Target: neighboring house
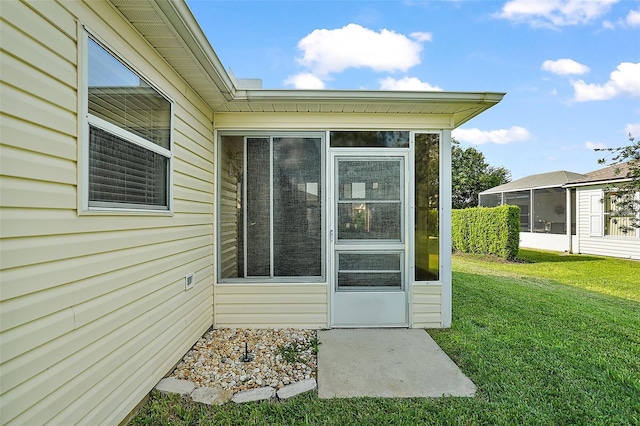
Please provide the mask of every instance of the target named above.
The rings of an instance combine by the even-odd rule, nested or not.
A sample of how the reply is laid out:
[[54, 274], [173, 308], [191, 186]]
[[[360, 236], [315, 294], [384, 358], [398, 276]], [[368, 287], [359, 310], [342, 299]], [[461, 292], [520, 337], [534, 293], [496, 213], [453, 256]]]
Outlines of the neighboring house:
[[0, 424], [118, 424], [209, 327], [449, 327], [451, 322], [450, 131], [501, 101], [503, 93], [262, 90], [256, 81], [236, 80], [225, 71], [184, 1], [122, 0], [1, 2], [1, 121]]
[[492, 207], [504, 204], [518, 205], [521, 211], [520, 218], [520, 246], [522, 247], [560, 251], [571, 251], [571, 235], [575, 235], [576, 229], [575, 193], [564, 189], [563, 185], [570, 181], [584, 177], [584, 175], [567, 171], [556, 171], [546, 173], [531, 175], [484, 191], [479, 194], [479, 206]]
[[[640, 260], [640, 229], [636, 229], [626, 233], [621, 230], [621, 225], [628, 223], [634, 213], [630, 213], [629, 217], [611, 217], [612, 206], [615, 206], [616, 184], [629, 180], [629, 164], [624, 164], [611, 166], [594, 171], [579, 179], [573, 180], [564, 186], [576, 191], [577, 221], [577, 234], [573, 244], [573, 251], [578, 253], [610, 256]], [[640, 193], [636, 195], [640, 198]]]

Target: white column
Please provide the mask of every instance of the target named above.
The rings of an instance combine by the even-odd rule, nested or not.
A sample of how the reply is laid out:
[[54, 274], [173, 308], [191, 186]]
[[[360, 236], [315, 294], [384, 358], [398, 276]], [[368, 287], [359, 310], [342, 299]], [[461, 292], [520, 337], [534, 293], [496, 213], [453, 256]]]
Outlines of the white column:
[[568, 253], [572, 253], [572, 235], [571, 228], [572, 230], [571, 213], [572, 209], [571, 196], [571, 188], [566, 188], [566, 203], [565, 214], [566, 232], [568, 240], [568, 244], [567, 251]]
[[441, 165], [440, 172], [441, 182], [440, 186], [441, 190], [440, 199], [440, 251], [439, 255], [440, 263], [440, 278], [442, 285], [442, 326], [446, 328], [451, 327], [452, 315], [452, 268], [451, 264], [452, 250], [452, 241], [451, 218], [452, 203], [451, 196], [452, 191], [451, 187], [452, 183], [451, 156], [451, 130], [443, 130], [442, 134], [441, 151]]

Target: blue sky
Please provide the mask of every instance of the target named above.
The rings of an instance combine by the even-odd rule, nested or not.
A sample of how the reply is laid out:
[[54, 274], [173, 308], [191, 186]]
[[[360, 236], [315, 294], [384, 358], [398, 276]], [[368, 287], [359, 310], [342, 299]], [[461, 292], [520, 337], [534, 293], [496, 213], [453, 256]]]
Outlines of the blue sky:
[[474, 146], [483, 153], [491, 165], [507, 167], [515, 180], [531, 174], [560, 170], [583, 173], [600, 168], [596, 160], [603, 155], [593, 151], [593, 147], [613, 147], [627, 144], [629, 132], [640, 138], [640, 0], [522, 0], [484, 1], [480, 0], [420, 1], [220, 1], [188, 0], [188, 5], [226, 68], [231, 69], [238, 78], [261, 78], [265, 89], [301, 88], [305, 89], [491, 91], [508, 93], [502, 102], [454, 131], [454, 135], [465, 146]]

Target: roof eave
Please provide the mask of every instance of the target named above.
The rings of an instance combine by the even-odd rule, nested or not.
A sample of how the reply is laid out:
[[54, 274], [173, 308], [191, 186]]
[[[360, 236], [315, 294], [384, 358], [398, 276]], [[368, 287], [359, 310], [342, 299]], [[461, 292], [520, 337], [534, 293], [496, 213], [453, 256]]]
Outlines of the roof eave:
[[[489, 92], [436, 92], [353, 90], [305, 90], [291, 89], [275, 90], [257, 89], [239, 90], [230, 74], [226, 71], [218, 57], [185, 1], [148, 0], [144, 4], [154, 9], [161, 18], [167, 29], [178, 37], [181, 43], [205, 78], [200, 80], [183, 77], [201, 96], [213, 112], [223, 112], [228, 105], [246, 103], [250, 105], [265, 104], [275, 105], [281, 104], [305, 103], [325, 106], [336, 103], [373, 106], [398, 105], [414, 105], [418, 107], [410, 114], [431, 114], [420, 110], [420, 106], [426, 103], [454, 107], [445, 114], [450, 117], [453, 128], [461, 125], [501, 101], [505, 94]], [[125, 0], [111, 0], [114, 4], [134, 26], [140, 25], [139, 30], [142, 34], [146, 23], [135, 11], [136, 6]], [[178, 56], [174, 59], [168, 54], [165, 59], [177, 71], [183, 63]], [[330, 107], [322, 111], [335, 112]]]
[[162, 12], [169, 22], [178, 33], [191, 51], [196, 57], [203, 69], [211, 78], [227, 101], [233, 100], [236, 90], [232, 79], [215, 52], [185, 1], [156, 1], [155, 5]]
[[584, 182], [568, 183], [562, 186], [566, 188], [573, 187], [590, 186], [601, 185], [612, 184], [628, 182], [632, 180], [629, 178], [622, 179], [612, 179]]

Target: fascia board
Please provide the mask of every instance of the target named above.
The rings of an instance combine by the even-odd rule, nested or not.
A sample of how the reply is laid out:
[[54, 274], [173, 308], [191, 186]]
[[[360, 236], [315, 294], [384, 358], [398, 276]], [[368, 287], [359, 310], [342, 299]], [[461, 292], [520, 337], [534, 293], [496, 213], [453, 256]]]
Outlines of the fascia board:
[[211, 46], [188, 6], [185, 1], [156, 1], [155, 3], [162, 13], [196, 57], [198, 61], [205, 71], [212, 79], [224, 97], [229, 101], [234, 99], [236, 90], [235, 86], [231, 78], [223, 66], [219, 58]]
[[590, 186], [603, 185], [627, 182], [631, 181], [633, 179], [627, 178], [622, 179], [606, 180], [595, 181], [576, 183], [568, 183], [564, 185], [563, 184], [563, 188], [578, 187]]
[[294, 89], [272, 90], [260, 89], [262, 90], [246, 90], [236, 91], [235, 100], [286, 102], [306, 101], [329, 102], [341, 101], [354, 102], [370, 101], [387, 102], [422, 102], [494, 104], [501, 101], [506, 93], [490, 92], [432, 92], [398, 91], [350, 90], [302, 90]]
[[525, 187], [519, 188], [512, 188], [500, 190], [499, 191], [487, 190], [479, 193], [479, 195], [500, 194], [500, 193], [515, 192], [532, 190], [547, 189], [557, 188], [562, 189], [566, 185], [562, 184], [555, 184], [557, 185], [534, 186]]

